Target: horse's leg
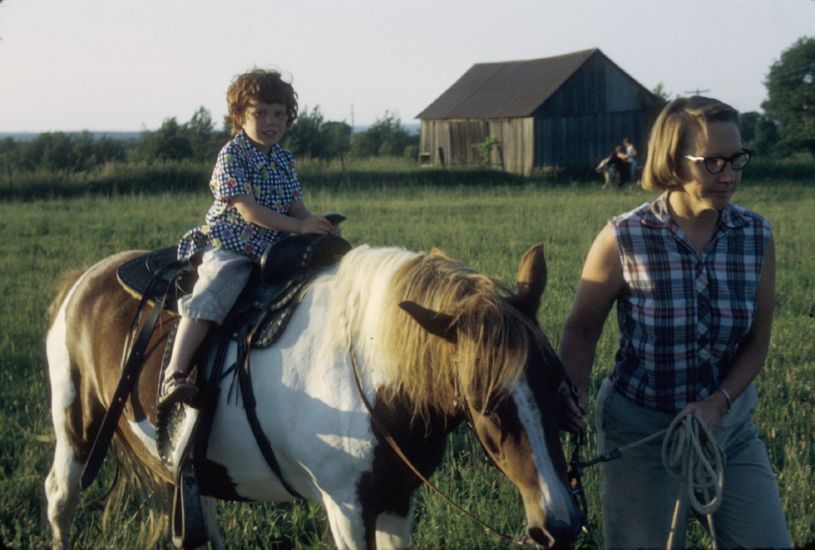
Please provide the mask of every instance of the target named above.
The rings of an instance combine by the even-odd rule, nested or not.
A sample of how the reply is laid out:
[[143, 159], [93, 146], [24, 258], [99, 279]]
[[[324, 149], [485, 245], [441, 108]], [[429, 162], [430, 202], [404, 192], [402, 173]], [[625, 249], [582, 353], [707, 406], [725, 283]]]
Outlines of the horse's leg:
[[395, 513], [382, 513], [376, 519], [376, 549], [403, 548], [409, 548], [411, 540], [412, 514], [412, 504], [407, 516], [403, 516]]
[[367, 547], [366, 540], [366, 531], [359, 504], [353, 506], [346, 503], [337, 503], [327, 495], [323, 495], [322, 503], [327, 513], [330, 528], [336, 545], [338, 549], [363, 549]]
[[219, 527], [217, 513], [217, 501], [214, 497], [201, 496], [201, 503], [207, 534], [210, 541], [210, 547], [214, 550], [226, 549]]
[[75, 460], [69, 445], [60, 440], [65, 438], [58, 435], [53, 465], [45, 481], [45, 489], [48, 503], [47, 510], [48, 517], [53, 533], [53, 548], [70, 548], [70, 529], [77, 507], [79, 499], [79, 479], [81, 472], [81, 464]]
[[71, 378], [71, 364], [65, 339], [66, 335], [64, 310], [61, 310], [55, 319], [47, 337], [47, 352], [51, 390], [51, 409], [56, 441], [53, 465], [45, 481], [45, 488], [48, 504], [47, 509], [48, 517], [53, 533], [53, 548], [68, 548], [70, 544], [70, 528], [78, 505], [80, 488], [79, 484], [82, 465], [74, 450], [80, 447], [72, 436], [76, 433], [69, 424], [78, 400], [77, 390]]

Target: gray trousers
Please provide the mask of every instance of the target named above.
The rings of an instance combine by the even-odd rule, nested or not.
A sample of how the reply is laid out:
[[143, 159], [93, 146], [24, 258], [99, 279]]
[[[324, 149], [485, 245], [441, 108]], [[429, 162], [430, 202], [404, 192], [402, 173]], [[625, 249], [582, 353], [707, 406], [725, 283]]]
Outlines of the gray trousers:
[[[726, 455], [722, 504], [713, 517], [718, 547], [723, 548], [789, 548], [791, 543], [773, 472], [766, 449], [752, 420], [757, 398], [756, 388], [751, 385], [734, 403], [731, 412], [722, 419], [715, 435]], [[662, 439], [658, 438], [648, 443], [625, 452], [620, 459], [601, 464], [600, 475], [604, 523], [604, 541], [607, 548], [666, 548], [679, 484], [664, 468], [661, 458]], [[616, 392], [610, 379], [605, 379], [598, 394], [595, 422], [599, 452], [629, 444], [668, 427], [675, 416], [645, 408]], [[689, 507], [684, 503], [674, 538], [674, 547], [684, 547]]]

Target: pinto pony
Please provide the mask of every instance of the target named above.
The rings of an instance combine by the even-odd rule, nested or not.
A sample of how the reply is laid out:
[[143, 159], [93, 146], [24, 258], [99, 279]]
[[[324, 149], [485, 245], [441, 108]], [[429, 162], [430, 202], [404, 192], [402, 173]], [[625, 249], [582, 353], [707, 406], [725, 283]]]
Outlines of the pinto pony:
[[[546, 547], [574, 542], [580, 527], [580, 513], [568, 488], [558, 426], [562, 367], [535, 319], [547, 273], [540, 244], [526, 252], [518, 272], [519, 291], [515, 293], [438, 252], [422, 255], [402, 249], [358, 247], [312, 281], [282, 337], [271, 347], [250, 352], [258, 418], [278, 460], [285, 485], [265, 463], [240, 404], [220, 392], [206, 454], [207, 467], [198, 472], [209, 538], [215, 547], [223, 546], [215, 519], [213, 498], [259, 501], [285, 501], [294, 498], [285, 487], [324, 505], [335, 544], [340, 548], [377, 548], [410, 546], [412, 497], [420, 482], [389, 446], [373, 421], [355, 382], [355, 369], [374, 412], [409, 460], [427, 477], [440, 465], [447, 436], [462, 421], [469, 422], [490, 459], [519, 489], [525, 507], [528, 536]], [[104, 259], [66, 285], [53, 305], [47, 344], [56, 445], [53, 465], [45, 483], [55, 547], [65, 547], [78, 501], [80, 472], [118, 381], [122, 355], [136, 302], [116, 281], [116, 267], [141, 253], [127, 252]], [[140, 376], [116, 429], [121, 443], [163, 483], [172, 483], [172, 473], [159, 457], [156, 444], [155, 405], [160, 359], [173, 318], [168, 315], [154, 335]], [[235, 343], [227, 353], [227, 365], [235, 363]]]

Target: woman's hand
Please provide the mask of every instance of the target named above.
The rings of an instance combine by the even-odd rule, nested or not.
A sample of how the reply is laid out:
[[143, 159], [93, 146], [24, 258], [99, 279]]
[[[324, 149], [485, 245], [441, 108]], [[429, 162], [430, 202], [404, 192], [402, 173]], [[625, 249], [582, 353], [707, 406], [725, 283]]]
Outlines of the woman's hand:
[[561, 402], [561, 425], [563, 429], [573, 433], [580, 431], [584, 427], [583, 418], [587, 410], [588, 402], [588, 395], [585, 389], [578, 389], [576, 397], [573, 393], [569, 384], [564, 381], [560, 386], [558, 391]]
[[711, 433], [715, 432], [721, 420], [728, 412], [728, 405], [726, 397], [720, 391], [715, 391], [709, 397], [704, 400], [688, 404], [679, 414], [692, 413], [705, 423], [709, 429]]

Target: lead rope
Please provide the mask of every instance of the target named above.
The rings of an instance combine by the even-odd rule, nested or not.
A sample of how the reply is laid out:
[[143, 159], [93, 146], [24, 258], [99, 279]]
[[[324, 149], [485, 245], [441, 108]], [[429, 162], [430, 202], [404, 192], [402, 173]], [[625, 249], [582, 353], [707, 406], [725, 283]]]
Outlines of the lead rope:
[[[712, 549], [716, 550], [716, 535], [713, 520], [713, 515], [721, 505], [724, 479], [723, 472], [723, 461], [724, 453], [706, 424], [691, 412], [677, 416], [668, 428], [662, 447], [662, 462], [667, 471], [678, 481], [679, 487], [667, 544], [668, 550], [672, 549], [682, 500], [682, 493], [686, 492], [691, 507], [700, 514], [705, 515], [712, 540]], [[697, 496], [703, 494], [703, 501]], [[704, 440], [700, 437], [700, 433], [704, 434]]]
[[384, 424], [375, 412], [365, 393], [352, 345], [349, 337], [349, 353], [355, 381], [361, 398], [376, 428], [394, 452], [419, 480], [423, 482], [430, 490], [438, 495], [445, 501], [488, 532], [512, 544], [522, 546], [538, 546], [529, 536], [520, 537], [504, 534], [489, 526], [449, 497], [421, 473], [418, 469], [403, 452]]
[[[581, 469], [603, 462], [608, 462], [619, 458], [626, 452], [664, 435], [661, 453], [662, 463], [671, 476], [678, 480], [678, 492], [666, 547], [670, 550], [673, 546], [683, 494], [686, 493], [692, 509], [706, 517], [712, 541], [712, 549], [716, 550], [716, 538], [712, 515], [717, 511], [721, 504], [724, 478], [723, 473], [724, 452], [716, 441], [706, 424], [695, 415], [688, 412], [677, 416], [667, 428], [626, 445], [614, 448], [589, 461], [578, 464]], [[705, 433], [703, 443], [700, 433]], [[703, 500], [699, 500], [698, 494], [703, 495]]]

